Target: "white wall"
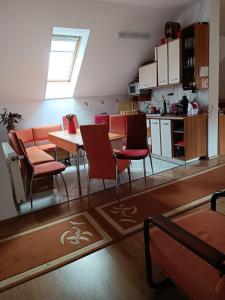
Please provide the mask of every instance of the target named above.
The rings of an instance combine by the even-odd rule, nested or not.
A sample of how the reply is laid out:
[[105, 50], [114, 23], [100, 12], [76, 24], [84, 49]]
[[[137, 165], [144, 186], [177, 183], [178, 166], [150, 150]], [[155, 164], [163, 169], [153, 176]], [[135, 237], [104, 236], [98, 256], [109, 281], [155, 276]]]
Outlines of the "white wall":
[[221, 36], [220, 39], [220, 66], [219, 83], [219, 98], [221, 99], [225, 99], [225, 37], [223, 36]]
[[0, 179], [0, 189], [1, 193], [0, 200], [1, 204], [0, 215], [0, 221], [14, 216], [17, 214], [16, 208], [15, 207], [10, 184], [7, 167], [6, 164], [1, 143], [0, 144], [0, 168], [1, 172]]
[[209, 48], [209, 106], [208, 127], [208, 156], [213, 157], [218, 155], [218, 113], [219, 91], [219, 52], [220, 40], [219, 36], [220, 28], [220, 0], [209, 0], [209, 4], [210, 18], [209, 17], [210, 25], [210, 35], [209, 39], [210, 43]]
[[[38, 101], [44, 99], [48, 65], [48, 60], [53, 26], [57, 26], [77, 28], [88, 28], [91, 32], [75, 92], [75, 97], [114, 95], [122, 95], [126, 93], [128, 83], [135, 78], [139, 65], [145, 61], [150, 59], [153, 53], [153, 47], [163, 33], [165, 23], [168, 19], [172, 20], [177, 17], [178, 12], [174, 9], [169, 10], [118, 4], [89, 0], [2, 0], [0, 10], [0, 34], [4, 41], [1, 45], [0, 63], [1, 67], [0, 80], [0, 102], [21, 101]], [[148, 32], [152, 34], [150, 40], [126, 40], [118, 38], [118, 33], [123, 30], [138, 32]]]

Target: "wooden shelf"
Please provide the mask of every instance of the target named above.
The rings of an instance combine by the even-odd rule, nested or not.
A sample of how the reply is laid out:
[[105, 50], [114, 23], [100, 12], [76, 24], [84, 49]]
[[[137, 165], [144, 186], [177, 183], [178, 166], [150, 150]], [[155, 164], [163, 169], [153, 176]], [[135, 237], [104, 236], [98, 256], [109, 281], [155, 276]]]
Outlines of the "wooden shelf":
[[174, 144], [174, 146], [175, 146], [183, 147], [184, 149], [185, 145], [178, 144]]

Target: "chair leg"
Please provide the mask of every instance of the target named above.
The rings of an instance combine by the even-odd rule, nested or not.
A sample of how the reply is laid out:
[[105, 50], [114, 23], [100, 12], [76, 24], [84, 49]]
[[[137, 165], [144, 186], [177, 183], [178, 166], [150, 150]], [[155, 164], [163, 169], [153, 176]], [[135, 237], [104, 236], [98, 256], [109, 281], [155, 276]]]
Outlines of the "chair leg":
[[69, 196], [67, 187], [65, 179], [62, 173], [60, 173], [64, 186], [66, 193], [68, 205], [69, 207]]
[[29, 197], [31, 208], [32, 211], [33, 209], [33, 203], [32, 192], [33, 178], [34, 177], [32, 173], [32, 175], [30, 180], [29, 193]]
[[105, 186], [105, 181], [106, 180], [102, 179], [104, 191], [106, 187]]
[[131, 174], [130, 167], [129, 165], [127, 168], [129, 181], [130, 187], [131, 191], [132, 189], [131, 178]]
[[145, 186], [147, 182], [146, 181], [146, 168], [145, 159], [144, 157], [143, 162], [144, 176], [145, 182]]
[[90, 195], [90, 191], [91, 177], [90, 179], [88, 175], [88, 183], [87, 187], [88, 197], [88, 207], [89, 209]]
[[76, 156], [76, 164], [77, 174], [78, 188], [79, 192], [79, 196], [82, 196], [81, 185], [80, 173], [79, 164], [79, 151]]
[[152, 175], [154, 175], [154, 172], [152, 158], [151, 153], [149, 153], [149, 157], [152, 171]]

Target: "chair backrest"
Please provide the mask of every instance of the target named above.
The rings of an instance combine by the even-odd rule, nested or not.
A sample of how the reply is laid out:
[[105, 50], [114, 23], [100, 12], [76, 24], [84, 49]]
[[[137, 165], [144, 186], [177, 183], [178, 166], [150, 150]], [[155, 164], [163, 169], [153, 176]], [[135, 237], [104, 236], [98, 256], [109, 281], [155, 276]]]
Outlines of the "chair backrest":
[[97, 124], [106, 124], [107, 128], [107, 131], [109, 131], [109, 115], [105, 114], [98, 114], [100, 115], [95, 115], [94, 118], [94, 123]]
[[28, 158], [25, 147], [21, 139], [19, 139], [16, 133], [16, 132], [11, 130], [9, 134], [9, 137], [10, 143], [17, 154], [18, 155], [23, 157], [24, 158], [20, 160], [20, 164], [22, 172], [22, 174], [28, 176], [26, 177], [30, 178], [33, 172], [33, 167]]
[[[68, 130], [69, 124], [69, 120], [65, 117], [67, 116], [63, 116], [63, 128], [64, 130]], [[73, 121], [76, 129], [79, 129], [79, 125], [77, 116], [76, 115], [73, 117]]]
[[32, 128], [33, 131], [34, 141], [48, 140], [48, 134], [49, 132], [60, 131], [62, 130], [61, 125], [53, 125], [49, 126], [46, 126], [42, 127]]
[[34, 138], [32, 128], [28, 128], [28, 129], [17, 130], [16, 133], [18, 138], [22, 140], [23, 143], [29, 143], [34, 142]]
[[116, 179], [116, 162], [113, 156], [113, 152], [111, 144], [108, 135], [107, 128], [105, 124], [100, 124], [98, 125], [86, 125], [80, 126], [80, 129], [82, 137], [85, 150], [87, 154], [88, 161], [89, 167], [89, 177], [91, 178]]
[[126, 136], [127, 134], [127, 129], [126, 120], [127, 116], [125, 115], [110, 115], [109, 118], [109, 132], [112, 133], [120, 134]]
[[129, 149], [144, 149], [148, 148], [147, 141], [147, 134], [146, 115], [142, 113], [140, 114], [128, 115], [127, 118], [127, 133], [126, 148]]

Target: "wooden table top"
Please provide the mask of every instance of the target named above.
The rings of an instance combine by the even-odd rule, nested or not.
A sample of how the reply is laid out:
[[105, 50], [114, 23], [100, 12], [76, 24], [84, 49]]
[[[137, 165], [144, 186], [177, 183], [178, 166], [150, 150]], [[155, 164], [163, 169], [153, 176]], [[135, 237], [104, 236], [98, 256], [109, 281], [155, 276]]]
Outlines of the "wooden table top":
[[[49, 139], [49, 141], [66, 150], [70, 152], [71, 153], [76, 153], [77, 151], [77, 147], [82, 146], [83, 146], [83, 141], [79, 130], [78, 129], [76, 134], [69, 134], [67, 130], [63, 130], [65, 131], [60, 131], [52, 132], [48, 133]], [[112, 141], [123, 139], [126, 136], [122, 135], [113, 133], [109, 133], [109, 140]]]

